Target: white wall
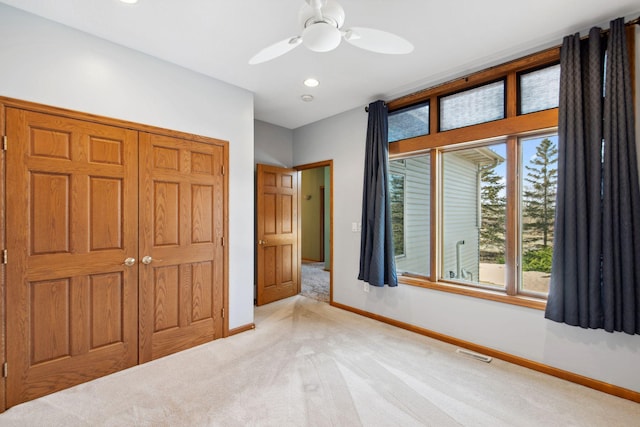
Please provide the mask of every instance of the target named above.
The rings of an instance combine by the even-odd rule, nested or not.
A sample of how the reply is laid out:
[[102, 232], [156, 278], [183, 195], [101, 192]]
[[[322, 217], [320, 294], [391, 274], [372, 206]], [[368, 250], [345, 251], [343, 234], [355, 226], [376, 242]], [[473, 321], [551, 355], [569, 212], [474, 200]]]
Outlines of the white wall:
[[334, 159], [334, 301], [343, 304], [404, 322], [551, 366], [640, 392], [640, 337], [619, 333], [608, 333], [601, 330], [587, 330], [545, 320], [543, 311], [401, 284], [396, 288], [371, 288], [369, 293], [363, 292], [363, 283], [357, 280], [359, 261], [360, 234], [351, 232], [351, 223], [360, 221], [364, 157], [367, 117], [363, 107], [294, 130], [294, 164], [303, 164], [328, 159]]
[[254, 156], [256, 165], [258, 163], [282, 167], [293, 167], [293, 131], [289, 129], [257, 120], [255, 120], [254, 130], [255, 140]]
[[230, 141], [229, 259], [229, 317], [230, 329], [253, 322], [253, 262], [247, 262], [246, 254], [253, 252], [253, 228], [245, 225], [253, 223], [253, 194], [254, 188], [253, 169], [253, 97], [252, 93], [134, 51], [4, 5], [0, 3], [0, 95], [65, 108], [226, 140]]
[[354, 287], [362, 293], [362, 284], [357, 281], [359, 261], [360, 233], [351, 232], [353, 222], [361, 222], [361, 207], [365, 138], [367, 118], [363, 108], [344, 113], [294, 130], [294, 165], [300, 165], [333, 159], [333, 182], [334, 186], [333, 223], [333, 296], [335, 301], [354, 306], [350, 297]]

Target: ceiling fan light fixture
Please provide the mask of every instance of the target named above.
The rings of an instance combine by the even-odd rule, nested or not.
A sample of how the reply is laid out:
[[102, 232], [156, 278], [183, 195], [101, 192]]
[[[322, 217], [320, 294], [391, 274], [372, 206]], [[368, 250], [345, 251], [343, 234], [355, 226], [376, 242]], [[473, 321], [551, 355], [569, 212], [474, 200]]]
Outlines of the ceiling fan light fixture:
[[338, 28], [330, 24], [323, 22], [317, 22], [308, 26], [303, 30], [302, 35], [303, 44], [312, 51], [317, 52], [327, 52], [337, 48], [341, 40], [341, 33]]

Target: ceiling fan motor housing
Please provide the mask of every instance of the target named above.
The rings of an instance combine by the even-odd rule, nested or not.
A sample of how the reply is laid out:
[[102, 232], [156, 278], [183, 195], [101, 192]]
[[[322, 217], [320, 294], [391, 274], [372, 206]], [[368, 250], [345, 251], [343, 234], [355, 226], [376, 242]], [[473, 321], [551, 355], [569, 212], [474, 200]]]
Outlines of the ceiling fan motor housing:
[[340, 4], [333, 0], [327, 0], [321, 9], [315, 9], [308, 4], [304, 4], [300, 9], [299, 18], [300, 25], [305, 28], [319, 22], [324, 22], [332, 25], [339, 29], [343, 26], [345, 18], [345, 14], [344, 10]]

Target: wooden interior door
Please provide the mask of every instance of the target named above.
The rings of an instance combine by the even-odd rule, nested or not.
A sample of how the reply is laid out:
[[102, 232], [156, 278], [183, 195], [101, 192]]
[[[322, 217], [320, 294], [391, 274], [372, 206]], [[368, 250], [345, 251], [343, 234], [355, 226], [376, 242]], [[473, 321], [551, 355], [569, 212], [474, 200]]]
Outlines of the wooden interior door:
[[224, 146], [146, 133], [140, 133], [140, 140], [140, 259], [140, 347], [139, 358], [141, 363], [200, 344], [223, 336], [225, 258], [223, 249], [225, 232], [224, 161]]
[[257, 304], [261, 305], [298, 294], [300, 290], [300, 282], [299, 223], [298, 170], [258, 164], [257, 169], [256, 225], [257, 243], [257, 267], [256, 271], [257, 281]]
[[6, 108], [6, 128], [8, 139], [6, 185], [8, 189], [6, 209], [8, 263], [7, 268], [7, 361], [9, 374], [7, 380], [7, 407], [137, 364], [138, 347], [137, 284], [138, 267], [134, 259], [137, 255], [137, 132], [124, 129], [13, 108]]

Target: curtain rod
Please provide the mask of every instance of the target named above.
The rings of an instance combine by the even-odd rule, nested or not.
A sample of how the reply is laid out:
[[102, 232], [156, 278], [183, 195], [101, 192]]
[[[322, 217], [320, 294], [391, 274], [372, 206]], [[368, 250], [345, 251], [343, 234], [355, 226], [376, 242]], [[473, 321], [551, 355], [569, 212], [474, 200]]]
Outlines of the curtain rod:
[[[640, 25], [640, 17], [639, 17], [625, 23], [625, 27], [626, 26]], [[608, 29], [603, 29], [601, 30], [601, 34], [608, 34], [610, 30], [610, 28], [606, 28]]]
[[[369, 113], [367, 112], [369, 112], [369, 107], [367, 106], [365, 106], [365, 112]], [[383, 102], [383, 104], [386, 108], [387, 103], [386, 105], [386, 102]]]
[[[639, 17], [629, 21], [625, 23], [625, 26], [640, 25], [640, 15]], [[604, 29], [606, 30], [602, 30], [602, 34], [603, 32], [605, 34], [609, 32], [609, 29]], [[365, 106], [365, 112], [368, 112], [369, 111], [368, 106]]]

